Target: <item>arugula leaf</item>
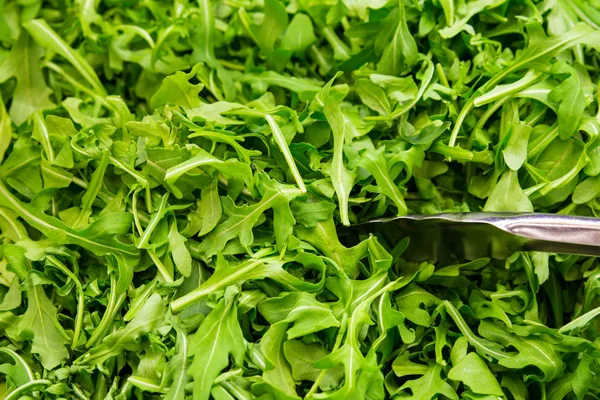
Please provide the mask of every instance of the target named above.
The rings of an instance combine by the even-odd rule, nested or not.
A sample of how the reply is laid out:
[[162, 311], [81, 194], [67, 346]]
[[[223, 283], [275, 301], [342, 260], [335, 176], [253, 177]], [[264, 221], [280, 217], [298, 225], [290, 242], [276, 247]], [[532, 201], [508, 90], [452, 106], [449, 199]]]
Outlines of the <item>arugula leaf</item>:
[[192, 84], [188, 82], [197, 75], [197, 71], [202, 65], [198, 64], [187, 74], [179, 71], [172, 75], [165, 78], [161, 84], [160, 88], [155, 92], [150, 101], [152, 108], [158, 108], [167, 104], [171, 104], [178, 105], [185, 108], [192, 108], [199, 107], [201, 104], [198, 94], [203, 89], [203, 84]]
[[334, 260], [338, 266], [345, 270], [349, 277], [354, 277], [358, 274], [359, 261], [365, 256], [368, 243], [364, 241], [351, 248], [348, 248], [341, 244], [338, 238], [335, 234], [335, 226], [332, 219], [317, 222], [314, 227], [307, 229], [301, 226], [295, 226], [295, 232], [299, 238], [314, 246], [326, 256]]
[[[43, 48], [35, 44], [30, 36], [22, 31], [8, 58], [0, 65], [0, 82], [4, 82], [13, 77], [17, 80], [9, 112], [10, 117], [15, 124], [19, 125], [26, 121], [35, 113], [42, 110], [53, 108], [54, 104], [49, 97], [52, 92], [45, 82], [40, 65], [40, 60], [43, 55]], [[9, 141], [7, 134], [10, 128], [10, 122], [3, 116], [2, 121], [3, 145], [8, 147]]]
[[331, 327], [335, 327], [340, 324], [335, 318], [330, 308], [325, 304], [318, 302], [314, 297], [307, 293], [290, 293], [281, 297], [264, 300], [258, 306], [258, 310], [270, 324], [277, 324], [281, 322], [293, 325], [286, 330], [288, 339], [292, 339], [304, 336]]
[[213, 6], [209, 0], [200, 0], [198, 3], [198, 12], [201, 23], [196, 25], [192, 31], [192, 53], [191, 57], [194, 62], [204, 62], [209, 66], [214, 68], [217, 64], [217, 61], [215, 57], [215, 40], [216, 34], [215, 30]]
[[281, 49], [290, 50], [296, 52], [304, 51], [316, 41], [318, 41], [314, 33], [314, 28], [312, 20], [305, 14], [299, 13], [294, 15], [285, 32], [281, 39]]
[[534, 365], [543, 373], [537, 378], [543, 381], [548, 381], [554, 379], [562, 373], [563, 367], [563, 363], [556, 349], [550, 344], [536, 338], [524, 338], [517, 336], [497, 327], [497, 325], [484, 321], [480, 325], [479, 332], [486, 338], [502, 344], [506, 346], [510, 345], [517, 349], [518, 354], [500, 360], [499, 363], [510, 368], [523, 368], [528, 365]]
[[72, 65], [90, 85], [96, 94], [101, 96], [106, 94], [103, 85], [93, 69], [85, 59], [80, 54], [76, 52], [49, 26], [45, 20], [35, 19], [25, 23], [24, 26], [27, 31], [35, 40], [39, 44], [59, 54], [71, 63]]
[[325, 357], [329, 353], [322, 347], [315, 343], [307, 344], [299, 340], [288, 340], [284, 342], [284, 354], [291, 367], [293, 379], [299, 381], [309, 380], [313, 382], [320, 378], [319, 387], [325, 391], [337, 387], [343, 376], [343, 369], [341, 365], [327, 370], [323, 377], [319, 378], [321, 374], [321, 370], [313, 366], [317, 361]]
[[490, 194], [484, 208], [485, 211], [512, 211], [533, 212], [533, 206], [531, 202], [523, 192], [517, 179], [517, 174], [513, 171], [509, 171], [504, 173]]
[[252, 229], [266, 210], [272, 209], [274, 218], [279, 222], [274, 233], [276, 237], [278, 247], [283, 248], [284, 244], [292, 230], [295, 222], [288, 203], [300, 194], [300, 190], [288, 185], [277, 184], [265, 177], [259, 180], [259, 186], [263, 193], [261, 201], [251, 206], [238, 207], [228, 198], [222, 198], [223, 211], [228, 217], [226, 221], [215, 228], [202, 242], [201, 251], [205, 257], [211, 257], [219, 251], [224, 249], [226, 244], [233, 238], [238, 237], [242, 246], [250, 246], [253, 241]]
[[134, 351], [141, 348], [140, 341], [140, 337], [158, 329], [164, 320], [166, 309], [161, 296], [154, 294], [149, 297], [144, 305], [136, 314], [126, 326], [119, 330], [104, 337], [102, 344], [93, 348], [81, 357], [79, 363], [82, 364], [88, 364], [103, 363], [105, 360], [118, 354], [125, 350]]
[[215, 380], [223, 369], [229, 365], [229, 356], [233, 358], [235, 365], [240, 366], [243, 360], [246, 346], [242, 332], [237, 319], [237, 308], [235, 302], [235, 291], [230, 291], [226, 295], [204, 320], [190, 342], [190, 354], [194, 357], [188, 373], [194, 378], [194, 397], [200, 399], [208, 399]]
[[461, 380], [474, 393], [488, 395], [503, 396], [504, 394], [499, 384], [481, 357], [475, 353], [469, 353], [459, 361], [448, 373], [448, 378], [454, 380]]
[[27, 310], [18, 323], [19, 337], [28, 340], [32, 340], [32, 352], [40, 355], [41, 362], [44, 368], [51, 370], [62, 363], [69, 355], [66, 346], [68, 342], [68, 338], [62, 327], [56, 322], [57, 314], [57, 310], [45, 293], [41, 285], [37, 285], [30, 289], [26, 293], [28, 304]]
[[164, 180], [176, 197], [183, 198], [183, 193], [174, 183], [184, 174], [197, 168], [210, 167], [214, 168], [223, 174], [226, 178], [230, 178], [236, 175], [241, 178], [249, 185], [251, 177], [251, 172], [250, 167], [234, 159], [225, 160], [225, 161], [218, 159], [202, 149], [197, 149], [197, 154], [183, 163], [171, 167], [165, 172]]
[[374, 176], [376, 181], [378, 190], [383, 194], [393, 201], [397, 208], [397, 215], [401, 216], [406, 214], [408, 210], [403, 197], [398, 187], [393, 181], [390, 176], [384, 153], [384, 148], [380, 148], [379, 150], [374, 150], [368, 149], [362, 153], [358, 165], [367, 170]]
[[408, 28], [404, 2], [403, 0], [398, 1], [397, 17], [398, 21], [389, 43], [386, 47], [377, 66], [377, 71], [382, 74], [396, 76], [400, 75], [407, 66], [409, 68], [417, 62], [418, 58], [418, 51], [416, 42]]
[[263, 372], [263, 381], [271, 387], [268, 389], [259, 387], [264, 384], [255, 384], [252, 388], [254, 392], [260, 394], [266, 391], [270, 391], [280, 398], [299, 398], [296, 393], [294, 380], [292, 375], [291, 368], [285, 357], [283, 347], [285, 340], [287, 325], [284, 321], [272, 325], [262, 338], [260, 345], [261, 350], [270, 366]]
[[345, 130], [346, 125], [344, 116], [341, 111], [338, 104], [333, 99], [328, 99], [324, 106], [324, 113], [332, 129], [334, 145], [333, 148], [333, 158], [331, 164], [328, 169], [332, 180], [332, 184], [335, 189], [337, 195], [342, 223], [345, 225], [350, 225], [348, 204], [350, 192], [354, 183], [355, 174], [344, 167], [343, 155], [344, 145], [346, 134]]
[[188, 346], [189, 340], [186, 335], [178, 325], [174, 324], [174, 327], [177, 332], [177, 355], [171, 358], [167, 367], [171, 377], [172, 381], [165, 398], [167, 400], [178, 400], [185, 399], [185, 388], [188, 382], [187, 367], [188, 369]]

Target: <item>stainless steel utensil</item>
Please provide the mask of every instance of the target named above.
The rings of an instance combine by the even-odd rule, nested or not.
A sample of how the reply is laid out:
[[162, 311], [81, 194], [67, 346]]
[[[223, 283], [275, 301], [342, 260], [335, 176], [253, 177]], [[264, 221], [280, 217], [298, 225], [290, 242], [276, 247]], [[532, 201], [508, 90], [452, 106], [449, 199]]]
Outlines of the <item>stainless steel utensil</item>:
[[392, 247], [405, 237], [410, 237], [410, 243], [405, 255], [408, 259], [417, 261], [432, 260], [442, 261], [455, 258], [471, 260], [487, 256], [499, 259], [507, 258], [516, 251], [524, 250], [596, 256], [600, 256], [600, 218], [594, 218], [552, 214], [530, 213], [448, 213], [431, 215], [412, 215], [387, 219], [381, 219], [355, 225], [341, 232], [341, 235], [353, 236], [372, 233], [384, 240]]

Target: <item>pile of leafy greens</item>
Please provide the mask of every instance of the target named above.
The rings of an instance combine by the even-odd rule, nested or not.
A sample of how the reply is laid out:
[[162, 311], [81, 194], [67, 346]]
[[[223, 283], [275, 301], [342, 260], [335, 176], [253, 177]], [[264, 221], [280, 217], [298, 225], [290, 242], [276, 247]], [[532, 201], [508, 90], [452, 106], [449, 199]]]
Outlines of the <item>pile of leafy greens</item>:
[[388, 243], [371, 235], [352, 247], [340, 242], [335, 228], [379, 217], [421, 213], [484, 211], [533, 211], [592, 216], [600, 209], [600, 0], [0, 0], [0, 397], [7, 399], [303, 399], [598, 399], [600, 392], [600, 262], [590, 257], [521, 252], [505, 260], [457, 260], [451, 263], [414, 263], [402, 256], [408, 242]]

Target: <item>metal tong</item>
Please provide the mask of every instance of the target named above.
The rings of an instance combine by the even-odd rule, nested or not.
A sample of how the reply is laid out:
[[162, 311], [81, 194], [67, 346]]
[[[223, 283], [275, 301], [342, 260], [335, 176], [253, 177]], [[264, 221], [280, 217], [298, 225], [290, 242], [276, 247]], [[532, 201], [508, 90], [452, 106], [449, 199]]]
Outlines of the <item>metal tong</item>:
[[406, 236], [410, 238], [409, 245], [404, 255], [407, 259], [415, 261], [440, 261], [456, 259], [472, 260], [483, 257], [505, 259], [517, 251], [535, 251], [593, 256], [600, 256], [600, 218], [581, 217], [568, 215], [533, 213], [446, 213], [430, 215], [410, 215], [401, 217], [374, 220], [352, 226], [341, 232], [341, 236], [354, 237], [355, 240], [367, 233], [372, 233], [392, 247]]

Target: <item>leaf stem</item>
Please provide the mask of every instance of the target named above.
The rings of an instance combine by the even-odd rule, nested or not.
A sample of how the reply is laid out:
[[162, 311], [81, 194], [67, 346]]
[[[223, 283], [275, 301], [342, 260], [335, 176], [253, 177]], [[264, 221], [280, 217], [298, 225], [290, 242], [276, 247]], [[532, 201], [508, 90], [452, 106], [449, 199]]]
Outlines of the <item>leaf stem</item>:
[[[340, 324], [340, 328], [333, 347], [331, 351], [332, 353], [336, 350], [341, 346], [342, 340], [346, 332], [348, 323], [348, 313], [343, 313], [342, 320]], [[319, 386], [321, 381], [324, 377], [327, 371], [325, 368], [319, 374], [317, 378], [314, 382], [308, 393], [306, 394], [305, 399], [311, 399], [316, 392]]]
[[157, 255], [155, 250], [153, 249], [147, 249], [147, 251], [150, 257], [151, 258], [160, 274], [166, 282], [171, 283], [173, 282], [173, 279], [171, 275], [165, 266]]
[[21, 398], [23, 394], [31, 391], [37, 387], [44, 387], [49, 386], [53, 383], [46, 379], [41, 379], [39, 380], [34, 380], [20, 386], [16, 389], [8, 394], [5, 400], [15, 400]]
[[150, 238], [154, 230], [164, 215], [168, 200], [169, 196], [168, 192], [163, 195], [158, 209], [152, 216], [150, 221], [148, 225], [139, 239], [137, 246], [138, 249], [146, 248], [148, 246]]
[[569, 332], [577, 328], [585, 326], [590, 323], [592, 319], [599, 315], [600, 315], [600, 307], [598, 307], [584, 314], [573, 320], [559, 329], [558, 332], [562, 334], [562, 333]]
[[75, 274], [71, 271], [59, 260], [55, 256], [51, 255], [47, 255], [47, 260], [54, 266], [66, 275], [73, 281], [75, 285], [77, 290], [77, 294], [78, 302], [72, 341], [72, 347], [75, 348], [79, 340], [83, 322], [85, 303], [85, 299], [82, 285], [80, 281]]
[[509, 358], [506, 354], [501, 353], [486, 346], [479, 337], [476, 336], [471, 330], [461, 315], [458, 311], [450, 302], [446, 300], [443, 303], [446, 310], [455, 323], [458, 328], [461, 332], [476, 349], [486, 354], [490, 355], [499, 360], [500, 359]]
[[100, 103], [104, 106], [110, 109], [110, 104], [105, 101], [106, 100], [93, 90], [90, 89], [76, 80], [64, 71], [62, 68], [50, 61], [45, 61], [42, 66], [47, 68], [53, 71], [61, 76], [64, 80], [70, 84], [75, 88], [89, 95], [96, 101]]
[[453, 158], [464, 161], [471, 162], [482, 163], [488, 165], [492, 164], [494, 160], [493, 152], [489, 150], [484, 150], [479, 152], [475, 152], [460, 148], [461, 147], [451, 147], [442, 143], [443, 142], [438, 141], [431, 146], [429, 150], [436, 153], [442, 154], [449, 158]]
[[174, 300], [171, 304], [171, 309], [173, 313], [177, 313], [194, 302], [199, 300], [220, 289], [236, 283], [239, 277], [244, 277], [246, 273], [259, 266], [263, 265], [263, 261], [276, 260], [278, 257], [269, 257], [271, 258], [258, 260], [250, 259], [237, 266], [236, 270], [226, 275], [225, 279], [220, 279], [216, 282], [212, 282], [210, 278], [194, 290], [179, 298]]
[[34, 126], [38, 128], [40, 132], [42, 140], [43, 138], [42, 146], [49, 162], [53, 165], [55, 157], [53, 148], [49, 137], [49, 133], [41, 112], [33, 113]]
[[21, 364], [22, 367], [25, 371], [29, 380], [32, 381], [34, 380], [34, 376], [33, 372], [30, 367], [24, 359], [17, 353], [13, 350], [7, 347], [3, 347], [1, 348], [0, 349], [0, 353], [2, 352], [13, 358], [14, 361]]
[[275, 120], [273, 116], [269, 114], [265, 114], [265, 118], [268, 124], [271, 129], [273, 137], [277, 145], [283, 154], [285, 159], [296, 182], [299, 188], [302, 193], [306, 193], [307, 190], [302, 177], [295, 163], [294, 159], [286, 142], [285, 138], [281, 129]]
[[127, 295], [124, 293], [117, 295], [116, 285], [117, 281], [113, 273], [111, 276], [109, 301], [100, 323], [92, 335], [86, 343], [86, 347], [88, 348], [92, 347], [105, 332], [113, 321], [114, 317], [120, 306], [124, 302]]

